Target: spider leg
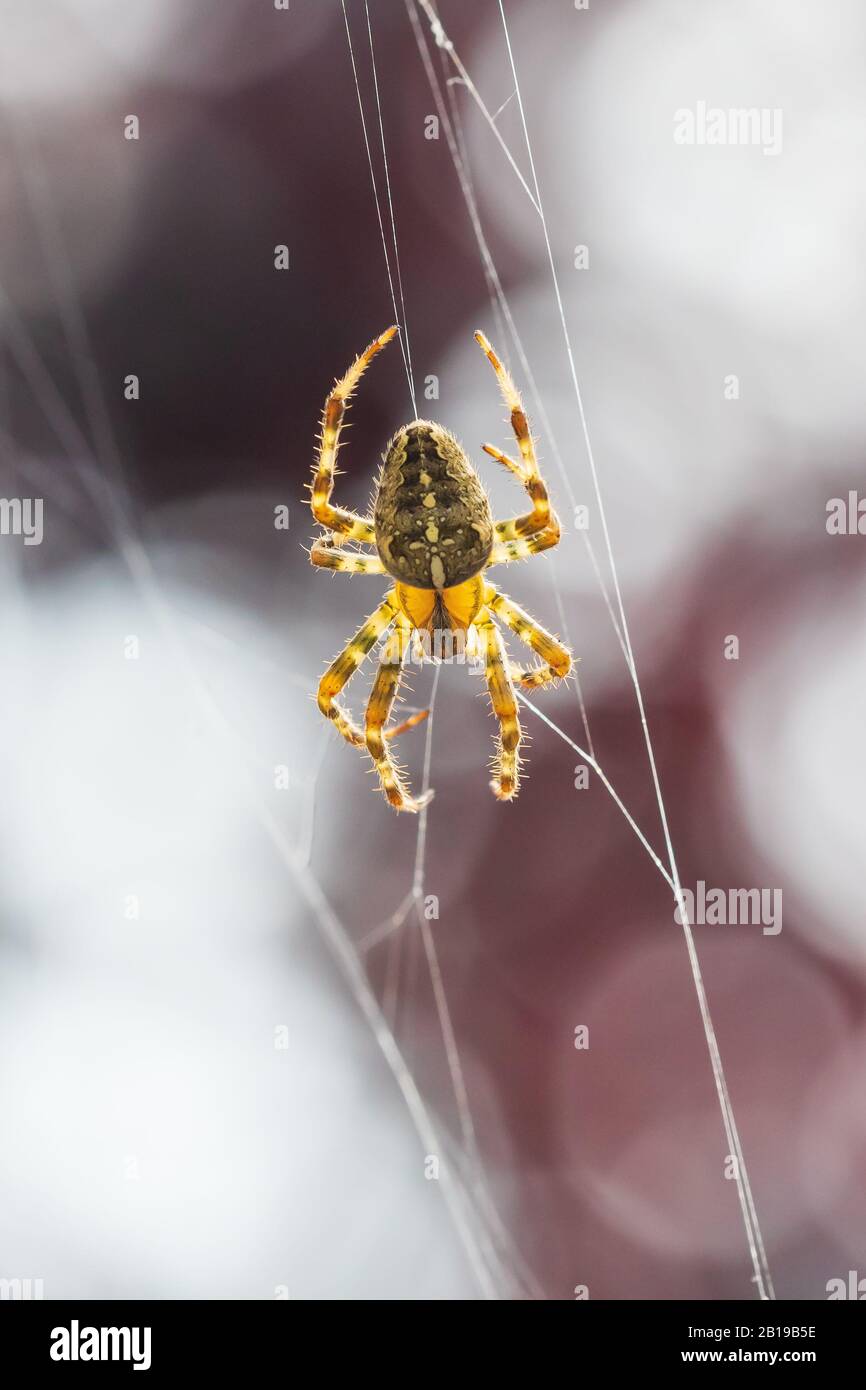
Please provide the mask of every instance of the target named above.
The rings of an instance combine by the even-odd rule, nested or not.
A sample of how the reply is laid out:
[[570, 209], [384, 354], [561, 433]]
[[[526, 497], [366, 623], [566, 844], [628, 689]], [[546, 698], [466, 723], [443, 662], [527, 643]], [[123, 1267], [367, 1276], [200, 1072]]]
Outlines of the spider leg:
[[343, 377], [338, 380], [326, 400], [323, 412], [320, 441], [311, 491], [311, 505], [314, 517], [320, 524], [353, 540], [371, 542], [376, 539], [373, 522], [345, 508], [332, 506], [330, 500], [334, 484], [335, 468], [341, 430], [346, 408], [360, 378], [375, 355], [387, 344], [397, 331], [395, 326], [386, 330], [358, 356]]
[[[397, 695], [406, 658], [411, 649], [411, 630], [407, 621], [399, 618], [393, 639], [386, 644], [368, 702], [365, 719], [365, 741], [379, 777], [382, 790], [394, 810], [416, 813], [432, 799], [432, 789], [416, 800], [410, 793], [402, 772], [391, 757], [388, 742], [393, 735], [403, 729], [383, 732]], [[411, 726], [420, 721], [418, 715], [406, 723]]]
[[[488, 566], [510, 563], [528, 558], [535, 554], [540, 553], [557, 545], [560, 539], [561, 531], [558, 521], [553, 525], [535, 535], [511, 540], [496, 540], [488, 560]], [[509, 523], [500, 523], [501, 526]]]
[[[510, 412], [511, 423], [518, 445], [522, 460], [519, 464], [490, 444], [483, 445], [484, 450], [520, 479], [532, 503], [532, 510], [528, 513], [496, 524], [495, 532], [497, 541], [510, 541], [534, 535], [542, 531], [555, 529], [559, 538], [559, 521], [551, 508], [547, 488], [541, 476], [533, 442], [521, 397], [507, 370], [498, 358], [485, 336], [477, 331], [475, 337], [496, 373], [503, 399]], [[550, 544], [556, 544], [552, 538]]]
[[337, 547], [334, 534], [317, 538], [310, 551], [311, 564], [329, 569], [348, 573], [385, 574], [385, 568], [378, 554], [367, 554]]
[[517, 462], [494, 446], [489, 444], [483, 444], [482, 448], [484, 451], [516, 476], [521, 483], [524, 483], [525, 473], [522, 464]]
[[486, 680], [494, 713], [499, 723], [500, 728], [493, 768], [494, 775], [490, 785], [496, 797], [501, 800], [511, 800], [517, 795], [519, 784], [519, 748], [521, 733], [516, 696], [510, 674], [502, 636], [488, 611], [484, 609], [475, 623], [483, 641]]
[[546, 486], [537, 469], [534, 478], [527, 472], [522, 464], [517, 462], [491, 444], [483, 444], [483, 450], [515, 475], [527, 489], [534, 500], [533, 511], [524, 515], [495, 524], [495, 537], [498, 542], [517, 540], [543, 532], [550, 533], [549, 545], [554, 545], [559, 538], [561, 529], [559, 519], [550, 507]]
[[334, 723], [341, 735], [353, 746], [365, 747], [365, 738], [363, 731], [354, 724], [349, 716], [336, 702], [336, 697], [345, 686], [365, 659], [379, 638], [394, 622], [399, 612], [393, 589], [365, 622], [322, 676], [318, 690], [318, 706], [324, 716]]
[[415, 727], [428, 718], [430, 712], [428, 708], [416, 713], [409, 717], [398, 726], [394, 726], [387, 730], [384, 735], [386, 739], [391, 740], [408, 731]]
[[492, 585], [488, 585], [485, 590], [484, 600], [490, 610], [541, 658], [541, 664], [527, 669], [511, 667], [511, 678], [527, 689], [536, 688], [566, 677], [572, 668], [573, 658], [569, 650], [541, 626], [526, 612]]

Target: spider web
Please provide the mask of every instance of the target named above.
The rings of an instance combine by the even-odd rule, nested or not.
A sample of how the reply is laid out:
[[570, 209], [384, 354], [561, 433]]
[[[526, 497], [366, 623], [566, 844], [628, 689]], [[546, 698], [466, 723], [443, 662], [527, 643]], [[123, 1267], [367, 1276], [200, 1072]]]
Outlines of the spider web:
[[[459, 84], [475, 103], [539, 220], [581, 432], [602, 531], [607, 568], [613, 591], [612, 598], [587, 531], [580, 533], [632, 683], [664, 845], [666, 864], [651, 844], [597, 760], [579, 674], [575, 686], [587, 748], [580, 746], [520, 691], [519, 701], [592, 768], [671, 892], [677, 905], [728, 1150], [736, 1158], [735, 1177], [745, 1238], [759, 1296], [768, 1300], [776, 1296], [693, 933], [685, 903], [608, 524], [598, 467], [596, 463], [535, 164], [525, 108], [503, 0], [497, 2], [514, 90], [495, 114], [491, 114], [446, 31], [431, 0], [403, 0], [446, 139], [475, 239], [494, 315], [504, 342], [514, 348], [539, 422], [573, 510], [578, 500], [503, 287], [482, 225], [455, 88]], [[500, 1225], [486, 1188], [462, 1066], [431, 928], [420, 909], [423, 894], [428, 808], [419, 817], [413, 887], [394, 914], [361, 940], [365, 951], [400, 932], [413, 914], [422, 938], [448, 1063], [472, 1191], [483, 1197], [482, 1218]], [[410, 393], [415, 410], [415, 395], [392, 194], [368, 0], [363, 0], [391, 234], [389, 251], [345, 0], [341, 2], [393, 310], [400, 327]], [[496, 117], [510, 100], [516, 99], [529, 170], [528, 181], [496, 124]], [[561, 628], [568, 644], [573, 647], [554, 558], [549, 566]], [[423, 790], [428, 789], [438, 675], [437, 668], [426, 738]], [[440, 57], [441, 79], [435, 70], [424, 22]], [[394, 279], [399, 288], [399, 310]]]
[[[420, 812], [410, 885], [403, 900], [389, 917], [355, 944], [311, 868], [317, 789], [330, 731], [325, 729], [306, 786], [306, 818], [299, 838], [293, 839], [261, 796], [248, 749], [202, 677], [171, 603], [166, 598], [148, 551], [134, 525], [116, 439], [65, 243], [25, 117], [13, 120], [12, 129], [26, 174], [31, 212], [84, 409], [86, 433], [61, 394], [22, 319], [0, 285], [0, 297], [10, 355], [92, 500], [95, 509], [186, 678], [204, 719], [218, 739], [252, 816], [276, 851], [316, 923], [392, 1073], [425, 1151], [443, 1156], [440, 1188], [483, 1297], [545, 1296], [501, 1220], [486, 1179], [434, 933], [423, 912], [429, 820], [436, 803]], [[478, 108], [540, 222], [600, 518], [604, 518], [602, 492], [592, 450], [535, 167], [504, 6], [497, 0], [514, 84], [530, 172], [526, 179], [429, 0], [404, 0], [422, 66], [433, 93], [475, 237], [493, 311], [505, 344], [510, 342], [566, 494], [574, 506], [575, 493], [482, 227], [455, 88], [458, 82]], [[522, 704], [592, 768], [678, 903], [726, 1136], [738, 1160], [736, 1180], [749, 1252], [760, 1297], [774, 1297], [771, 1278], [679, 879], [607, 524], [602, 524], [610, 588], [587, 532], [580, 534], [633, 684], [664, 839], [666, 864], [629, 811], [597, 759], [580, 681], [575, 686], [586, 750], [522, 694]], [[431, 985], [459, 1121], [459, 1140], [442, 1131], [422, 1095], [395, 1035], [401, 954], [419, 940]], [[340, 0], [392, 303], [414, 412], [415, 389], [383, 115], [368, 0], [362, 2], [374, 94], [382, 165], [381, 187], [376, 171], [346, 1]], [[381, 1003], [372, 987], [364, 964], [369, 951], [388, 942], [388, 979]], [[429, 789], [440, 667], [434, 671], [424, 749], [423, 790]], [[572, 645], [554, 556], [548, 568], [564, 637]], [[5, 430], [0, 442], [24, 473], [38, 465], [22, 456]]]

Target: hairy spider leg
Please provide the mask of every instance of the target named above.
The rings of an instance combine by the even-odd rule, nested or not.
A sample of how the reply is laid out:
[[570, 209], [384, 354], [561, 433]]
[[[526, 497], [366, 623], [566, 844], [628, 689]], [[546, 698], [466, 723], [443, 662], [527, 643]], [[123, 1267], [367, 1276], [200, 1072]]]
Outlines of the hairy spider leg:
[[485, 602], [490, 610], [521, 640], [529, 646], [541, 659], [541, 664], [530, 668], [521, 668], [511, 665], [510, 676], [523, 687], [529, 689], [541, 687], [555, 680], [566, 678], [572, 667], [573, 659], [569, 650], [524, 610], [489, 583], [485, 590]]
[[498, 800], [512, 800], [517, 794], [519, 783], [519, 749], [521, 734], [516, 695], [509, 672], [507, 658], [501, 634], [489, 612], [485, 610], [476, 623], [483, 642], [486, 680], [494, 714], [500, 725], [492, 767], [493, 775], [490, 786]]
[[311, 507], [316, 521], [349, 539], [371, 544], [375, 544], [375, 531], [373, 521], [345, 508], [332, 506], [330, 500], [334, 484], [336, 460], [346, 407], [362, 375], [372, 360], [399, 330], [393, 325], [378, 336], [355, 360], [343, 377], [338, 380], [326, 400], [323, 412], [320, 440], [311, 492]]
[[[384, 732], [398, 692], [406, 658], [411, 648], [411, 625], [402, 615], [397, 620], [395, 629], [385, 646], [366, 709], [365, 724], [366, 747], [372, 758], [383, 792], [391, 806], [398, 811], [417, 812], [433, 798], [432, 789], [417, 799], [411, 795], [403, 773], [391, 756], [387, 740], [396, 730]], [[419, 722], [417, 715], [412, 722]]]
[[400, 612], [392, 589], [376, 610], [371, 614], [345, 647], [334, 660], [321, 678], [318, 690], [318, 706], [323, 715], [333, 723], [343, 737], [353, 746], [365, 747], [365, 734], [353, 722], [348, 714], [336, 703], [336, 698], [366, 658], [379, 638], [393, 624]]
[[384, 565], [377, 554], [367, 554], [337, 547], [333, 535], [317, 538], [310, 551], [310, 560], [313, 565], [347, 573], [359, 573], [381, 575], [386, 573]]
[[488, 563], [488, 568], [500, 564], [506, 564], [530, 558], [532, 555], [540, 553], [557, 545], [560, 539], [560, 530], [558, 525], [554, 528], [549, 528], [533, 536], [507, 541], [495, 542]]
[[533, 504], [529, 513], [495, 524], [496, 541], [505, 542], [531, 536], [547, 531], [551, 532], [550, 545], [558, 541], [561, 528], [555, 513], [551, 509], [547, 487], [541, 476], [533, 442], [522, 400], [510, 375], [497, 356], [484, 334], [479, 331], [474, 336], [488, 359], [497, 377], [503, 399], [510, 413], [510, 420], [523, 462], [518, 463], [490, 444], [482, 445], [485, 451], [519, 478]]

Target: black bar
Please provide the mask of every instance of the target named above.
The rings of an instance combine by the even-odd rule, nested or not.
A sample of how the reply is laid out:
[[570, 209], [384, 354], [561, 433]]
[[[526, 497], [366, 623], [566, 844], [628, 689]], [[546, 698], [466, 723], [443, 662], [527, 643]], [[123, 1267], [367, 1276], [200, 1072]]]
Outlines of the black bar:
[[[357, 1360], [363, 1347], [371, 1354], [370, 1321], [361, 1326], [363, 1342], [348, 1334], [357, 1311], [343, 1303], [320, 1306], [292, 1301], [247, 1302], [65, 1301], [0, 1302], [0, 1340], [5, 1370], [11, 1363], [24, 1372], [98, 1376], [101, 1369], [134, 1375], [134, 1358], [141, 1364], [140, 1377], [159, 1378], [189, 1371], [223, 1377], [269, 1364], [295, 1374], [311, 1354], [319, 1370], [331, 1366], [342, 1350], [353, 1359], [357, 1375], [375, 1374], [382, 1366], [381, 1355], [366, 1368]], [[572, 1366], [593, 1364], [612, 1374], [632, 1368], [650, 1372], [715, 1365], [730, 1369], [755, 1365], [774, 1369], [794, 1363], [827, 1374], [855, 1363], [865, 1326], [857, 1308], [834, 1302], [755, 1302], [572, 1302], [567, 1312], [526, 1315], [544, 1317], [544, 1333], [561, 1332], [567, 1339], [562, 1350]], [[375, 1320], [381, 1337], [404, 1336], [411, 1326], [422, 1335], [427, 1322], [440, 1333], [452, 1316], [441, 1302], [433, 1309], [417, 1304], [401, 1305], [399, 1323], [384, 1325], [368, 1304], [361, 1304], [362, 1316]], [[539, 1324], [514, 1325], [512, 1314], [497, 1343], [497, 1311], [482, 1314], [486, 1332], [482, 1361], [494, 1361], [499, 1347], [510, 1355], [523, 1336], [528, 1353], [542, 1345], [534, 1340]], [[551, 1347], [545, 1340], [543, 1361], [549, 1365]], [[103, 1360], [86, 1359], [93, 1349], [106, 1356]], [[473, 1329], [478, 1329], [478, 1307], [473, 1309]], [[127, 1360], [109, 1359], [115, 1350]]]

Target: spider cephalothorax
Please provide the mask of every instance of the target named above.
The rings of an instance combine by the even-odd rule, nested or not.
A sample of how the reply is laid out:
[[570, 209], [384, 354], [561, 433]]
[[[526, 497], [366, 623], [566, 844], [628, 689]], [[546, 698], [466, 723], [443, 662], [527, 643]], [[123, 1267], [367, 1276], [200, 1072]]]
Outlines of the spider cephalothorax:
[[[314, 517], [328, 532], [311, 547], [312, 564], [346, 572], [388, 574], [397, 581], [378, 608], [327, 670], [319, 685], [318, 706], [351, 744], [368, 748], [389, 802], [398, 810], [418, 811], [424, 800], [412, 798], [385, 742], [401, 729], [385, 730], [415, 633], [461, 632], [481, 648], [493, 710], [501, 726], [491, 786], [499, 799], [511, 800], [518, 793], [520, 728], [514, 683], [533, 689], [568, 675], [573, 660], [567, 649], [483, 577], [488, 566], [525, 558], [558, 544], [561, 529], [541, 477], [525, 413], [512, 380], [481, 333], [475, 336], [496, 372], [522, 458], [518, 463], [488, 444], [482, 448], [519, 478], [533, 503], [530, 513], [495, 524], [481, 481], [455, 437], [436, 423], [417, 419], [396, 432], [386, 449], [371, 519], [331, 504], [336, 456], [346, 406], [366, 366], [397, 331], [393, 326], [371, 343], [336, 384], [326, 400], [311, 500]], [[385, 644], [361, 731], [335, 699], [380, 638], [391, 630], [394, 640]], [[540, 657], [540, 662], [527, 670], [510, 664], [496, 620], [500, 620]], [[373, 551], [338, 548], [338, 539], [372, 547]]]

